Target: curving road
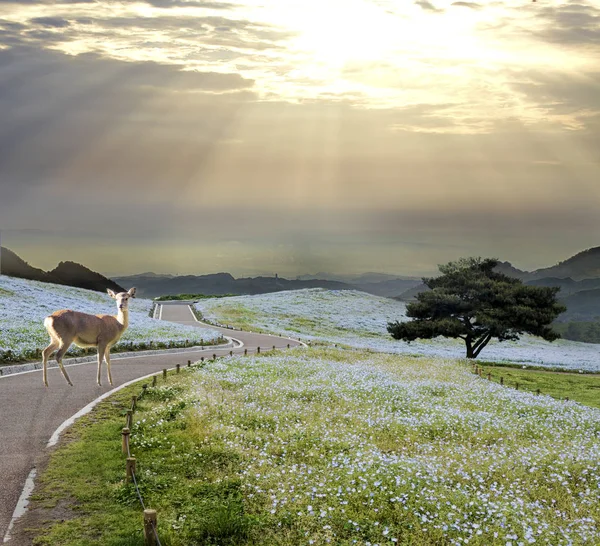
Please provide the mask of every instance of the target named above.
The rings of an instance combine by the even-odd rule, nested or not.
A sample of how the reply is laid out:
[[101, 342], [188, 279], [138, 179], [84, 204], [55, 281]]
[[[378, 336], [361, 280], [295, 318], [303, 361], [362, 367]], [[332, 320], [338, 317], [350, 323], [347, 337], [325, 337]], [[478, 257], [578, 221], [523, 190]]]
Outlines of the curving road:
[[[62, 423], [98, 397], [129, 381], [181, 364], [186, 365], [188, 360], [199, 360], [201, 356], [226, 355], [232, 349], [234, 353], [255, 352], [257, 347], [264, 349], [275, 347], [282, 348], [301, 345], [298, 341], [267, 335], [213, 327], [197, 322], [187, 303], [163, 303], [160, 315], [162, 319], [198, 328], [208, 328], [222, 332], [224, 336], [232, 337], [240, 342], [235, 348], [205, 350], [192, 348], [185, 352], [147, 356], [137, 355], [111, 358], [114, 386], [96, 386], [96, 362], [73, 365], [67, 369], [75, 387], [68, 386], [57, 367], [48, 370], [49, 387], [45, 388], [42, 382], [42, 374], [40, 370], [0, 377], [0, 541], [6, 536], [14, 511], [28, 476], [39, 460], [47, 453], [46, 446], [53, 433]], [[103, 365], [102, 381], [106, 383], [106, 369]]]

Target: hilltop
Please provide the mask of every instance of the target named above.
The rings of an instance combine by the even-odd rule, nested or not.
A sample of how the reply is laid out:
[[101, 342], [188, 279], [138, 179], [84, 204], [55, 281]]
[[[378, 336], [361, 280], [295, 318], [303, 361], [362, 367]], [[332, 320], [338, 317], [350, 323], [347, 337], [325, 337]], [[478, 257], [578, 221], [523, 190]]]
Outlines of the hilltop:
[[1, 253], [0, 274], [8, 276], [49, 283], [58, 284], [102, 292], [109, 288], [117, 292], [124, 292], [122, 286], [108, 278], [80, 264], [70, 261], [60, 262], [56, 268], [48, 272], [32, 266], [8, 248], [1, 247]]

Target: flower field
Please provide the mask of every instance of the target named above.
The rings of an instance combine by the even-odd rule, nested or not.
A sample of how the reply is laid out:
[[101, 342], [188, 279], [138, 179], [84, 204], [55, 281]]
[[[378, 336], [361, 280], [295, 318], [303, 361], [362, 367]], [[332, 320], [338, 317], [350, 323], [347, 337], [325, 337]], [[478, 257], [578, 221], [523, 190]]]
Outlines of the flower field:
[[[197, 510], [193, 492], [211, 487], [230, 492], [224, 510], [235, 510], [244, 534], [234, 525], [220, 531], [221, 544], [297, 545], [301, 544], [420, 545], [595, 545], [600, 543], [600, 410], [505, 388], [472, 375], [464, 364], [448, 360], [326, 349], [310, 349], [274, 356], [226, 358], [191, 372], [183, 386], [158, 387], [155, 394], [164, 402], [138, 419], [132, 430], [132, 446], [149, 461], [141, 485], [160, 502], [167, 497], [177, 510], [164, 509], [175, 545], [192, 544], [207, 522], [207, 507]], [[177, 467], [186, 475], [168, 474], [168, 469]], [[169, 482], [169, 493], [160, 487]]]
[[[251, 296], [242, 296], [200, 301], [196, 306], [207, 319], [247, 328], [251, 327], [262, 331], [302, 337], [306, 340], [311, 340], [342, 344], [353, 347], [400, 354], [418, 354], [448, 358], [463, 358], [465, 354], [464, 343], [460, 340], [440, 338], [432, 340], [420, 340], [410, 343], [393, 340], [386, 330], [387, 322], [406, 320], [404, 303], [355, 291], [335, 291], [320, 289], [310, 289]], [[600, 371], [600, 362], [597, 345], [561, 340], [551, 343], [531, 336], [523, 336], [519, 342], [490, 342], [479, 358], [488, 361], [520, 363], [524, 365], [555, 367], [589, 371]]]
[[[44, 318], [58, 309], [71, 309], [93, 314], [108, 314], [115, 315], [117, 311], [115, 301], [106, 294], [70, 287], [4, 276], [0, 276], [0, 360], [21, 360], [35, 357], [36, 349], [41, 349], [48, 345], [49, 337], [43, 325]], [[115, 348], [124, 347], [145, 348], [152, 342], [158, 346], [169, 343], [183, 343], [186, 339], [192, 342], [200, 342], [202, 336], [206, 341], [220, 337], [217, 332], [192, 328], [152, 319], [148, 315], [152, 305], [152, 300], [134, 299], [130, 301], [130, 325]], [[80, 354], [81, 350], [73, 346], [69, 354]]]

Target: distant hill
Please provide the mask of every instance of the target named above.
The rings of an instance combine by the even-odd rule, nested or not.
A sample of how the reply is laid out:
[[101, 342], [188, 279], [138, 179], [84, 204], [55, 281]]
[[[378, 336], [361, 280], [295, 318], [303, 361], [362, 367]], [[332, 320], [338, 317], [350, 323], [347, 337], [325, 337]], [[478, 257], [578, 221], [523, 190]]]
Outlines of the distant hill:
[[502, 273], [508, 276], [522, 280], [527, 280], [529, 273], [516, 268], [509, 262], [505, 261], [506, 262], [500, 262], [495, 269], [496, 272]]
[[160, 278], [141, 275], [114, 277], [113, 281], [126, 286], [136, 286], [140, 297], [155, 297], [163, 295], [174, 295], [186, 293], [192, 293], [210, 295], [233, 294], [239, 295], [268, 293], [279, 291], [321, 287], [335, 290], [356, 289], [356, 287], [341, 282], [324, 280], [290, 280], [279, 277], [260, 277], [235, 279], [230, 273], [219, 273], [210, 275], [192, 276], [183, 276], [168, 278]]
[[392, 298], [399, 301], [409, 302], [416, 300], [417, 295], [422, 292], [428, 291], [431, 289], [423, 283], [419, 283], [418, 285], [411, 288], [403, 292], [399, 295]]
[[324, 272], [320, 272], [315, 274], [308, 274], [297, 276], [295, 280], [332, 280], [354, 285], [376, 283], [398, 280], [413, 281], [420, 282], [420, 277], [415, 277], [382, 273], [372, 272], [363, 273], [359, 275], [345, 274], [333, 274]]
[[579, 253], [568, 259], [552, 267], [537, 270], [530, 273], [527, 280], [539, 279], [549, 277], [564, 278], [569, 277], [574, 280], [580, 280], [600, 277], [600, 247], [594, 247]]
[[375, 295], [385, 297], [393, 297], [398, 294], [402, 293], [419, 285], [422, 284], [420, 279], [414, 280], [406, 280], [397, 278], [397, 279], [387, 280], [379, 282], [359, 283], [354, 283], [354, 286], [360, 290]]
[[53, 270], [49, 272], [49, 275], [57, 279], [59, 284], [77, 287], [92, 290], [104, 292], [108, 287], [116, 292], [121, 292], [125, 291], [122, 286], [98, 273], [91, 270], [83, 265], [70, 261], [60, 262], [58, 266]]
[[15, 277], [46, 282], [57, 282], [57, 280], [53, 278], [46, 272], [30, 265], [11, 250], [1, 246], [0, 251], [1, 255], [0, 274]]
[[95, 272], [80, 264], [73, 262], [61, 262], [54, 270], [47, 272], [30, 265], [11, 250], [1, 247], [1, 255], [0, 274], [27, 279], [70, 286], [104, 292], [108, 288], [118, 292], [124, 291], [120, 285], [100, 274]]
[[557, 322], [584, 321], [595, 321], [600, 320], [600, 289], [580, 291], [567, 297], [559, 298], [562, 303], [567, 306], [567, 312], [558, 317]]

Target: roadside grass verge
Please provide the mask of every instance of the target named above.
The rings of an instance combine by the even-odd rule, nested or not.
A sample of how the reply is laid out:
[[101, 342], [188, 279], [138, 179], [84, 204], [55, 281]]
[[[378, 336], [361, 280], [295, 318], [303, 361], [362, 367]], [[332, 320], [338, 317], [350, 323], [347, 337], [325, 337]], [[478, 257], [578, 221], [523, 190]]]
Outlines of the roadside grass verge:
[[[138, 480], [147, 505], [158, 510], [161, 541], [171, 546], [222, 545], [294, 546], [308, 544], [433, 546], [438, 545], [515, 546], [519, 544], [588, 545], [600, 543], [600, 411], [504, 387], [474, 376], [465, 362], [331, 349], [310, 349], [210, 361], [204, 368], [186, 369], [154, 389], [139, 403], [131, 438], [131, 449], [138, 459]], [[43, 527], [34, 544], [74, 546], [139, 544], [136, 537], [141, 537], [141, 510], [132, 487], [124, 483], [124, 459], [120, 451], [120, 432], [124, 419], [121, 412], [138, 387], [118, 394], [72, 427], [68, 441], [53, 454], [48, 471], [42, 475], [35, 503], [52, 505], [67, 497], [74, 517]]]
[[[49, 344], [49, 337], [43, 323], [46, 316], [59, 309], [72, 309], [91, 314], [115, 314], [114, 301], [106, 294], [60, 285], [56, 285], [0, 275], [0, 363], [14, 364], [20, 362], [39, 361], [41, 357], [41, 350]], [[130, 323], [118, 344], [113, 347], [114, 352], [120, 352], [153, 348], [184, 347], [202, 343], [202, 338], [207, 344], [221, 336], [217, 331], [199, 329], [166, 321], [153, 320], [149, 315], [153, 305], [153, 301], [135, 298], [130, 304]], [[86, 355], [85, 349], [72, 346], [67, 353], [68, 357]]]
[[499, 383], [502, 376], [505, 386], [514, 388], [518, 382], [520, 390], [535, 392], [539, 389], [544, 394], [562, 400], [567, 398], [591, 407], [600, 408], [600, 375], [567, 373], [562, 371], [536, 370], [524, 369], [517, 367], [498, 366], [491, 363], [477, 363], [483, 371], [483, 376], [487, 378], [489, 372], [492, 381]]

